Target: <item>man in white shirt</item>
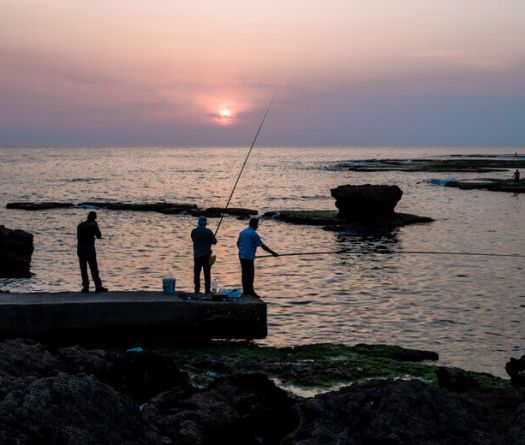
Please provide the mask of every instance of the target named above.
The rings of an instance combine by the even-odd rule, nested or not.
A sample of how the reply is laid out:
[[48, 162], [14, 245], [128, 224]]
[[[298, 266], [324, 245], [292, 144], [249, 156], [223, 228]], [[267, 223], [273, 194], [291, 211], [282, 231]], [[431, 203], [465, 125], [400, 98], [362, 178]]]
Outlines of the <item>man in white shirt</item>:
[[245, 295], [258, 297], [254, 290], [254, 261], [256, 257], [256, 253], [257, 247], [260, 247], [274, 256], [278, 256], [278, 254], [266, 246], [262, 241], [257, 231], [259, 222], [257, 218], [251, 218], [247, 228], [240, 232], [237, 244], [239, 251], [239, 255], [241, 266], [242, 276], [243, 294]]

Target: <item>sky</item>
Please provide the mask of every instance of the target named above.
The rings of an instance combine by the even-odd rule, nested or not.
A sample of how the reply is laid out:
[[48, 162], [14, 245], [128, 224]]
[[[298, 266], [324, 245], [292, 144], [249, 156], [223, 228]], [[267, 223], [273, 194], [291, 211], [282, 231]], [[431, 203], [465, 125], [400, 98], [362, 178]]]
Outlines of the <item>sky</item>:
[[283, 146], [525, 146], [525, 0], [256, 0], [0, 0], [0, 145], [143, 146], [248, 146], [274, 92], [277, 96], [259, 140], [260, 145]]

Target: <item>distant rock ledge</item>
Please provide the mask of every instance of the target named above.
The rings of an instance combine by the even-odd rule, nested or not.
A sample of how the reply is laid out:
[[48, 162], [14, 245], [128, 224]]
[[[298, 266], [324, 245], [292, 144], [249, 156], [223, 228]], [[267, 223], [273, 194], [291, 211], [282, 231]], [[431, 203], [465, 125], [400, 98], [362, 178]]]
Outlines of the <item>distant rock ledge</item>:
[[258, 214], [258, 210], [243, 208], [230, 208], [225, 211], [220, 207], [200, 208], [195, 204], [162, 202], [144, 203], [112, 202], [104, 202], [98, 201], [82, 202], [77, 204], [69, 202], [64, 203], [43, 201], [45, 202], [11, 202], [6, 205], [6, 209], [13, 209], [31, 211], [71, 208], [98, 209], [103, 209], [121, 211], [156, 212], [166, 214], [188, 214], [194, 216], [205, 215], [209, 217], [219, 217], [223, 214], [242, 217], [247, 217]]

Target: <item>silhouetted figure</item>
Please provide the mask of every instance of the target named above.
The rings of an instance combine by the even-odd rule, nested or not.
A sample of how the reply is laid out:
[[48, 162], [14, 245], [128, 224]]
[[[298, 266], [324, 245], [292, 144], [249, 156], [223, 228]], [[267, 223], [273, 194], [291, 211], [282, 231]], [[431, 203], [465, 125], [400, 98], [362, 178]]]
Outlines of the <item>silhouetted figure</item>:
[[107, 288], [103, 287], [100, 279], [96, 255], [95, 242], [95, 238], [101, 239], [101, 234], [96, 221], [97, 215], [95, 211], [90, 211], [86, 220], [77, 225], [77, 253], [79, 261], [82, 279], [82, 288], [81, 292], [85, 293], [89, 293], [89, 279], [87, 269], [88, 264], [90, 269], [92, 278], [95, 285], [95, 292], [108, 292]]
[[518, 169], [517, 168], [513, 175], [514, 182], [514, 186], [519, 187], [520, 179], [520, 173]]
[[246, 295], [258, 297], [254, 289], [254, 261], [256, 257], [256, 253], [257, 247], [260, 247], [274, 256], [278, 256], [278, 254], [266, 246], [262, 241], [257, 232], [259, 222], [257, 218], [251, 218], [249, 222], [249, 227], [240, 232], [237, 244], [239, 251], [239, 255], [241, 266], [242, 276], [243, 294]]
[[206, 227], [207, 219], [204, 215], [198, 218], [198, 226], [192, 230], [191, 237], [193, 242], [194, 260], [194, 287], [195, 293], [200, 293], [200, 278], [201, 268], [204, 272], [205, 290], [207, 294], [211, 293], [211, 269], [210, 258], [212, 251], [211, 246], [217, 244], [217, 239], [211, 230]]

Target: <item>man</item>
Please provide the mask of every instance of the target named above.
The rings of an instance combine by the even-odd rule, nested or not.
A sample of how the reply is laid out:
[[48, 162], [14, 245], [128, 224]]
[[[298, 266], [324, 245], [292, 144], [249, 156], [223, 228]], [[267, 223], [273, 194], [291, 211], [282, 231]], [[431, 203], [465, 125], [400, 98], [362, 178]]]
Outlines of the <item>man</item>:
[[260, 247], [274, 256], [278, 256], [278, 254], [266, 246], [262, 241], [257, 232], [259, 222], [257, 218], [251, 218], [247, 228], [240, 232], [237, 244], [239, 251], [239, 255], [241, 266], [242, 276], [243, 294], [245, 295], [258, 297], [254, 290], [254, 262], [256, 255], [256, 250], [260, 245]]
[[193, 242], [194, 260], [194, 287], [195, 293], [200, 293], [200, 277], [201, 269], [204, 270], [205, 291], [206, 295], [211, 293], [211, 270], [210, 257], [212, 252], [211, 250], [211, 246], [217, 244], [217, 239], [211, 230], [206, 227], [207, 223], [207, 218], [203, 215], [198, 218], [198, 226], [192, 230], [191, 237]]
[[520, 173], [518, 169], [517, 168], [513, 175], [514, 181], [514, 185], [517, 187], [519, 187], [520, 179]]
[[88, 264], [90, 269], [92, 278], [95, 285], [95, 293], [108, 292], [107, 288], [103, 287], [99, 274], [95, 246], [95, 238], [101, 239], [101, 233], [96, 222], [97, 216], [96, 212], [90, 211], [86, 220], [77, 225], [77, 253], [79, 261], [82, 279], [82, 293], [89, 293], [89, 279], [87, 269]]

